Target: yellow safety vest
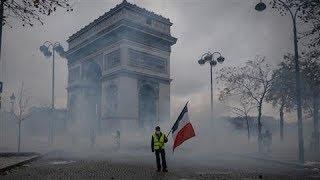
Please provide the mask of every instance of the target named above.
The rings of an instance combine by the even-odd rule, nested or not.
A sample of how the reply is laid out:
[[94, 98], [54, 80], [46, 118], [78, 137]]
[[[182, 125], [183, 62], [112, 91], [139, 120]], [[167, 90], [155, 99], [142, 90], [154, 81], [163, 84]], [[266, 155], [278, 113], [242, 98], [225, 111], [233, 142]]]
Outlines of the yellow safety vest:
[[164, 149], [164, 146], [165, 142], [164, 144], [165, 134], [164, 136], [163, 132], [158, 140], [158, 136], [154, 133], [152, 136], [153, 138], [154, 146], [154, 150]]

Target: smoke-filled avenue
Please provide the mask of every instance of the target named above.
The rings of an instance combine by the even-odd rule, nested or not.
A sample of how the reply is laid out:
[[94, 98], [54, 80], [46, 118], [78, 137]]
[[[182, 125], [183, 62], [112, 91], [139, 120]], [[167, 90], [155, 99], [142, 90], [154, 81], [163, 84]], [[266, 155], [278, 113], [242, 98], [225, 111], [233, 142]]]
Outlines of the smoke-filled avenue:
[[319, 120], [320, 98], [320, 0], [118, 0], [57, 0], [53, 1], [25, 0], [0, 0], [1, 37], [0, 43], [0, 179], [170, 179], [230, 179], [234, 180], [255, 179], [311, 179], [320, 179], [320, 141]]

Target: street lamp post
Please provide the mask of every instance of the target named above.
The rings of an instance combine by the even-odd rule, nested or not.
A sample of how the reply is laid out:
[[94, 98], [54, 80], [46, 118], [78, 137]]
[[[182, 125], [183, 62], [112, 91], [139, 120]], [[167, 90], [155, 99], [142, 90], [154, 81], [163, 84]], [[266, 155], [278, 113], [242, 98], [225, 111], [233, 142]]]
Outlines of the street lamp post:
[[10, 96], [11, 110], [10, 108], [11, 113], [14, 113], [14, 103], [16, 98], [13, 92], [11, 96]]
[[[13, 116], [15, 119], [16, 117], [14, 113], [14, 105], [16, 97], [15, 96], [13, 92], [12, 94], [9, 98], [11, 106], [10, 112], [12, 117]], [[4, 128], [5, 133], [6, 135], [8, 131], [6, 128], [5, 130]], [[4, 123], [6, 123], [4, 127], [7, 127], [7, 122]], [[19, 149], [20, 151], [20, 146]], [[19, 142], [19, 139], [18, 140]]]
[[[53, 113], [54, 109], [54, 93], [55, 75], [55, 51], [62, 57], [64, 57], [65, 53], [64, 49], [63, 48], [59, 42], [57, 42], [53, 43], [49, 41], [45, 41], [41, 47], [39, 48], [45, 57], [51, 57], [52, 55], [52, 85], [51, 104], [51, 110]], [[52, 117], [50, 118], [49, 127], [49, 133], [48, 140], [51, 145], [53, 142], [53, 126]], [[50, 50], [51, 47], [51, 52]]]
[[[225, 59], [219, 52], [215, 52], [211, 53], [212, 52], [208, 52], [203, 54], [198, 62], [200, 65], [204, 65], [207, 61], [210, 65], [210, 74], [211, 96], [211, 120], [213, 123], [213, 82], [212, 71], [213, 67], [217, 65], [219, 61], [219, 63], [223, 63]], [[217, 54], [219, 56], [216, 58], [213, 56]]]
[[[306, 2], [306, 1], [301, 2], [297, 7], [295, 10], [292, 10], [285, 2], [281, 0], [276, 0], [279, 1], [282, 6], [290, 13], [290, 17], [292, 18], [294, 40], [293, 38], [294, 44], [294, 57], [295, 69], [296, 89], [297, 106], [298, 126], [298, 132], [299, 150], [298, 159], [300, 163], [304, 163], [304, 145], [303, 134], [302, 113], [302, 108], [301, 91], [300, 86], [301, 85], [300, 72], [299, 61], [298, 40], [296, 24], [297, 14], [302, 6], [307, 4], [305, 3], [311, 3], [311, 1]], [[266, 9], [266, 5], [260, 0], [260, 4], [259, 2], [254, 8], [258, 11], [262, 11]]]

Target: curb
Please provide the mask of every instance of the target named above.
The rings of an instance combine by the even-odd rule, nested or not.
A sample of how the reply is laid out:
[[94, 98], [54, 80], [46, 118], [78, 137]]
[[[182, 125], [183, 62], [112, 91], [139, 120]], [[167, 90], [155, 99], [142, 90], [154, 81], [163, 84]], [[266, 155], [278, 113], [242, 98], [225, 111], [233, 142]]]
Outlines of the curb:
[[265, 158], [257, 156], [245, 155], [241, 155], [241, 156], [253, 159], [266, 161], [269, 162], [281, 164], [286, 165], [295, 166], [300, 168], [311, 167], [313, 166], [309, 166], [302, 164], [294, 162], [284, 161], [272, 159]]
[[42, 155], [37, 153], [0, 153], [0, 158], [1, 156], [4, 157], [9, 157], [14, 155], [19, 156], [32, 155], [34, 155], [29, 158], [27, 158], [27, 159], [11, 165], [5, 167], [0, 169], [0, 173], [2, 173], [9, 170], [28, 163], [36, 160], [42, 157]]
[[261, 157], [252, 155], [237, 154], [233, 154], [233, 155], [238, 156], [245, 158], [247, 158], [263, 161], [274, 163], [282, 164], [283, 165], [294, 166], [300, 168], [315, 168], [315, 166], [309, 165], [301, 164], [297, 162], [283, 161], [274, 159], [266, 158]]
[[27, 156], [36, 155], [40, 155], [39, 153], [31, 152], [1, 152], [0, 155], [0, 157], [5, 157], [16, 156], [20, 157], [18, 156]]

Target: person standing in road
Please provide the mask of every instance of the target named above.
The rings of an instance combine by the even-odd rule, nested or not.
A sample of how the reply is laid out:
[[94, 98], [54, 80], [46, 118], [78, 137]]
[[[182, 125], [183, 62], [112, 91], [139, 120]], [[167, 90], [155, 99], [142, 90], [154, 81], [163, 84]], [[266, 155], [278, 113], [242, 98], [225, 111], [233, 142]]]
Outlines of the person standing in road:
[[265, 142], [268, 154], [269, 153], [271, 152], [272, 138], [272, 133], [268, 130], [266, 130], [265, 135], [265, 141], [267, 142]]
[[[165, 155], [165, 143], [169, 142], [168, 141], [168, 140], [164, 133], [162, 133], [159, 126], [158, 125], [155, 129], [155, 132], [152, 134], [151, 139], [151, 146], [152, 152], [155, 152], [157, 167], [157, 171], [160, 172], [161, 170], [161, 165], [162, 163], [162, 171], [164, 172], [168, 172], [167, 169], [167, 167]], [[162, 162], [160, 165], [160, 156], [161, 154], [161, 158]]]

